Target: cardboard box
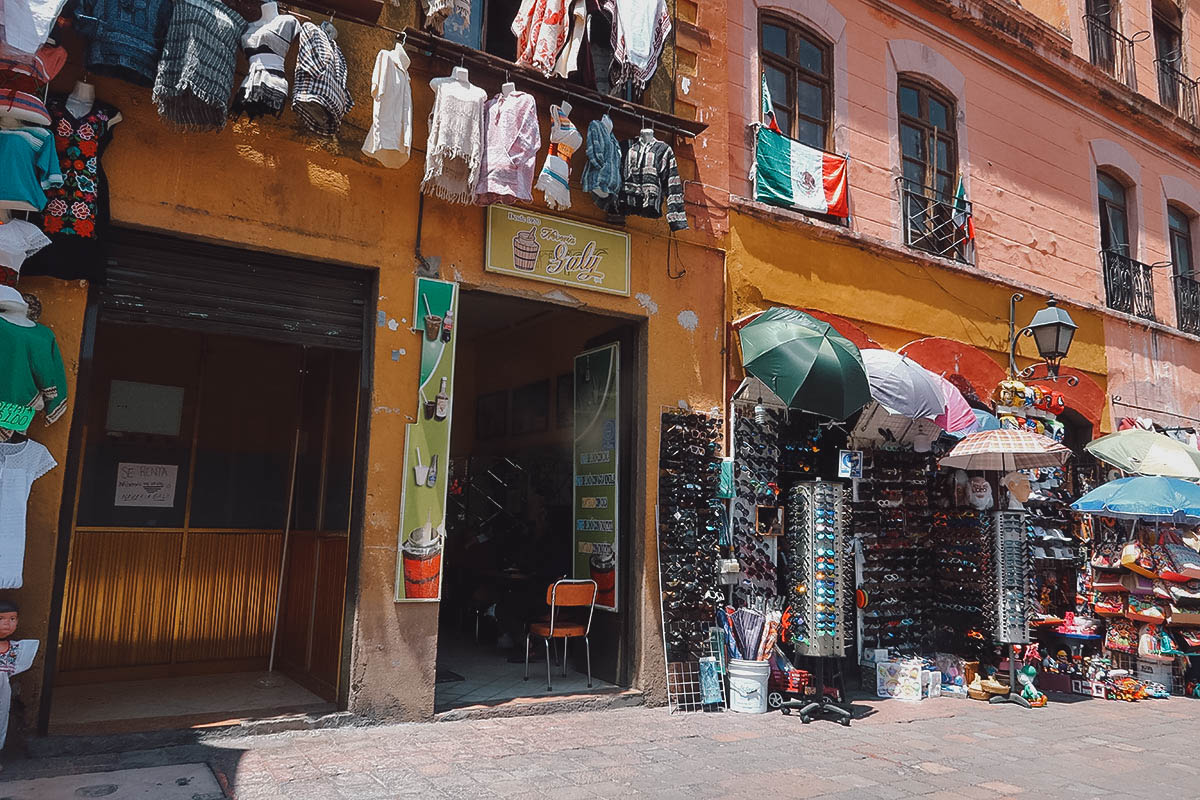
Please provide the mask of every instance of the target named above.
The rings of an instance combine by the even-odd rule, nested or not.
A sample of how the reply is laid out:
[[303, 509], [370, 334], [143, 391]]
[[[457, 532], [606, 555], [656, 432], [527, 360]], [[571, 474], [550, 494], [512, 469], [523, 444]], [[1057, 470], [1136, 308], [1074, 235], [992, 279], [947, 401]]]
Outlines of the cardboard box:
[[1136, 676], [1139, 680], [1159, 683], [1165, 686], [1169, 692], [1172, 688], [1173, 674], [1175, 665], [1174, 661], [1160, 662], [1138, 658]]

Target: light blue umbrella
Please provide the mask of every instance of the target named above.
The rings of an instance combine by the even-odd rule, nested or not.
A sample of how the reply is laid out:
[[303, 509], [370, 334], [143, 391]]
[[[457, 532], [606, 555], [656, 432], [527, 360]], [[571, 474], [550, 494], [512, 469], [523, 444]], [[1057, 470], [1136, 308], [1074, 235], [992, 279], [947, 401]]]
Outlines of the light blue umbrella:
[[999, 430], [1001, 426], [998, 418], [989, 412], [973, 408], [972, 411], [975, 417], [975, 424], [961, 431], [949, 433], [948, 435], [955, 438], [960, 439], [971, 433], [982, 431]]
[[1145, 518], [1187, 523], [1200, 521], [1200, 485], [1177, 478], [1157, 476], [1134, 476], [1111, 481], [1089, 492], [1072, 504], [1072, 508], [1078, 511], [1128, 519]]

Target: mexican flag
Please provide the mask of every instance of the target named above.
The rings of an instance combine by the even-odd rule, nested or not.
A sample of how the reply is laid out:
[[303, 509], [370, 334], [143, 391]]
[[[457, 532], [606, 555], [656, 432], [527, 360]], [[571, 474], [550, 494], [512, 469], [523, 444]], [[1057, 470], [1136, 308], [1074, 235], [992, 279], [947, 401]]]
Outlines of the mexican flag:
[[765, 73], [763, 73], [761, 80], [761, 87], [762, 113], [763, 123], [769, 128], [777, 133], [783, 133], [778, 125], [773, 107], [773, 100], [770, 92]]
[[848, 217], [847, 159], [810, 147], [763, 126], [759, 126], [756, 135], [755, 161], [751, 176], [754, 183], [755, 199], [770, 204], [841, 217]]
[[963, 234], [968, 242], [974, 240], [975, 236], [973, 221], [973, 215], [968, 212], [965, 185], [961, 176], [957, 185], [954, 202], [954, 224]]

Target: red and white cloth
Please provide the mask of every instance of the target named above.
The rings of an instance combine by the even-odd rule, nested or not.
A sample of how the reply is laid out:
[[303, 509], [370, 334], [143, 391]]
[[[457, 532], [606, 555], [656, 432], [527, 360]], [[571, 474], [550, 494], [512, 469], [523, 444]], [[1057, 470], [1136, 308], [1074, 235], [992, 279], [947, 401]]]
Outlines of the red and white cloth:
[[544, 75], [549, 76], [554, 73], [560, 52], [567, 41], [570, 31], [569, 0], [524, 0], [510, 29], [517, 40], [516, 64], [534, 67]]

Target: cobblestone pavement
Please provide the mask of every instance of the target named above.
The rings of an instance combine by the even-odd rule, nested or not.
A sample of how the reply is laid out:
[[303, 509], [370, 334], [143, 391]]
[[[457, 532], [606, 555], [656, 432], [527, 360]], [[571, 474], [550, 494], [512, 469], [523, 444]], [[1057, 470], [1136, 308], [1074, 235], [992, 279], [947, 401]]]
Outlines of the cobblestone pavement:
[[206, 761], [237, 800], [315, 800], [465, 797], [551, 797], [561, 799], [643, 795], [658, 798], [750, 797], [957, 798], [1037, 797], [1052, 798], [1200, 798], [1200, 700], [1177, 699], [1130, 704], [1082, 699], [1037, 710], [939, 698], [914, 705], [890, 701], [856, 701], [860, 717], [849, 729], [821, 719], [804, 726], [794, 715], [670, 714], [660, 707], [494, 719], [307, 731], [227, 739], [162, 749], [9, 763], [4, 779]]

